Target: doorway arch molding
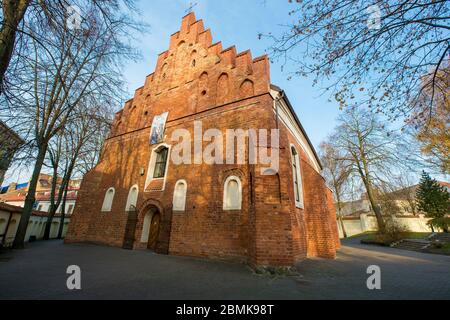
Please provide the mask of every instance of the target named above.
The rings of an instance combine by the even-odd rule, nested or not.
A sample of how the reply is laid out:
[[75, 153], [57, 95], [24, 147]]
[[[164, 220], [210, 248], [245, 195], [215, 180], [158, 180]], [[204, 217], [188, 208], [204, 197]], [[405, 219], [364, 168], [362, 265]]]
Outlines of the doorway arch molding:
[[142, 229], [144, 225], [144, 221], [145, 217], [149, 210], [153, 210], [158, 211], [161, 219], [160, 223], [160, 227], [159, 234], [156, 247], [154, 251], [159, 254], [169, 254], [169, 247], [171, 228], [171, 211], [169, 207], [165, 208], [161, 202], [155, 199], [147, 199], [142, 202], [137, 208], [138, 216], [138, 220], [137, 227], [135, 231], [135, 238], [138, 245], [136, 248], [142, 249], [146, 249], [140, 241], [142, 234]]
[[165, 215], [165, 211], [160, 201], [153, 199], [147, 199], [139, 206], [138, 211], [138, 219], [140, 220], [144, 218], [149, 209], [153, 207], [157, 209], [163, 219]]

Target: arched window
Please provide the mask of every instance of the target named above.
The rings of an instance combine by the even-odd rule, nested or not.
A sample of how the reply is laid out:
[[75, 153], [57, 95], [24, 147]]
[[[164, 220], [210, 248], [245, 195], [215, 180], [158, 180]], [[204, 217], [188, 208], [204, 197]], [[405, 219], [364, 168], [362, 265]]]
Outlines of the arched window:
[[138, 198], [139, 189], [137, 185], [134, 185], [130, 190], [128, 196], [125, 211], [131, 211], [135, 209], [136, 207], [137, 202]]
[[291, 146], [292, 166], [293, 175], [294, 191], [294, 195], [295, 199], [296, 207], [301, 208], [305, 207], [304, 206], [303, 199], [303, 194], [302, 181], [300, 167], [300, 159], [297, 151], [294, 146]]
[[176, 184], [175, 186], [173, 198], [173, 210], [176, 211], [185, 211], [186, 202], [187, 190], [187, 184], [185, 180], [179, 180]]
[[241, 210], [242, 206], [242, 187], [241, 182], [239, 178], [235, 176], [231, 176], [226, 179], [224, 186], [223, 209], [224, 210]]
[[112, 208], [112, 205], [115, 193], [115, 189], [113, 188], [109, 188], [106, 193], [105, 196], [101, 211], [104, 212], [110, 212]]
[[164, 178], [165, 176], [167, 163], [168, 155], [168, 148], [164, 147], [155, 152], [157, 153], [157, 154], [154, 171], [153, 178]]

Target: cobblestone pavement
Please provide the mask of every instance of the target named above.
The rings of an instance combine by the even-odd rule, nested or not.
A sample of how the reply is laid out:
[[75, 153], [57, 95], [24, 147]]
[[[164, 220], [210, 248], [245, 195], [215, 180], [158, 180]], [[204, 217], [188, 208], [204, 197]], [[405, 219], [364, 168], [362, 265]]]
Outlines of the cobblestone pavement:
[[[450, 299], [450, 257], [412, 252], [395, 249], [360, 245], [356, 240], [344, 242], [336, 260], [310, 259], [298, 264], [299, 276], [273, 277], [256, 275], [245, 265], [181, 257], [159, 255], [146, 251], [130, 251], [114, 248], [89, 245], [65, 245], [60, 241], [39, 242], [31, 244], [23, 251], [13, 251], [0, 254], [0, 299], [201, 299]], [[67, 275], [66, 270], [69, 265], [77, 265], [81, 267], [82, 291], [69, 291], [66, 286]], [[382, 290], [377, 291], [369, 291], [366, 286], [367, 275], [366, 270], [369, 265], [378, 265], [381, 269]]]

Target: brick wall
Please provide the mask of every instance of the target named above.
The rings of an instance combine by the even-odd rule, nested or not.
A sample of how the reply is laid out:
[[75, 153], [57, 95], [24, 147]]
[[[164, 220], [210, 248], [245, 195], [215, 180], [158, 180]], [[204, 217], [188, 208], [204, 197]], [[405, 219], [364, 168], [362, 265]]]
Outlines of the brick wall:
[[[292, 167], [289, 146], [293, 139], [285, 128], [281, 130], [280, 159], [280, 172], [274, 176], [261, 175], [261, 166], [246, 164], [195, 164], [169, 165], [164, 190], [144, 192], [147, 171], [153, 147], [149, 145], [150, 127], [155, 116], [169, 111], [164, 142], [171, 145], [172, 133], [177, 129], [185, 129], [187, 134], [194, 138], [194, 121], [202, 121], [203, 132], [213, 127], [225, 133], [227, 129], [275, 129], [277, 125], [273, 108], [274, 102], [270, 92], [269, 60], [266, 56], [253, 59], [249, 50], [238, 54], [235, 47], [223, 50], [220, 42], [212, 45], [211, 31], [204, 29], [203, 22], [191, 14], [183, 17], [181, 30], [171, 36], [169, 50], [159, 55], [155, 72], [147, 77], [144, 85], [116, 116], [111, 134], [105, 145], [99, 165], [85, 177], [65, 242], [91, 242], [122, 247], [131, 225], [136, 224], [133, 249], [146, 249], [147, 243], [141, 241], [145, 217], [150, 210], [158, 210], [162, 219], [156, 252], [163, 253], [244, 261], [254, 265], [291, 265], [309, 255], [334, 257], [336, 247], [324, 182], [320, 175], [309, 165], [307, 156], [301, 153], [305, 195], [305, 209], [296, 209], [293, 197]], [[242, 210], [223, 211], [224, 181], [231, 175], [239, 177], [242, 183]], [[175, 184], [180, 178], [187, 181], [186, 211], [172, 213], [172, 201]], [[125, 207], [129, 190], [134, 184], [139, 186], [137, 221], [131, 221]], [[115, 196], [111, 212], [100, 212], [106, 191], [114, 186]], [[210, 143], [203, 141], [203, 150]], [[272, 146], [262, 146], [271, 150]]]

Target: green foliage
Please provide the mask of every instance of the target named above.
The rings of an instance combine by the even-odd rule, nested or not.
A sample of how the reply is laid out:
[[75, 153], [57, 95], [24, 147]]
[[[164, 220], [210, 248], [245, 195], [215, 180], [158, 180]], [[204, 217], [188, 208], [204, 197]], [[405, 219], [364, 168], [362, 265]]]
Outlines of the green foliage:
[[[443, 218], [450, 213], [450, 195], [448, 191], [442, 186], [438, 184], [436, 180], [432, 179], [428, 173], [423, 172], [419, 187], [416, 194], [418, 209], [426, 215], [426, 217], [434, 219]], [[443, 221], [439, 220], [436, 220], [438, 223]]]
[[410, 231], [406, 225], [402, 224], [397, 220], [396, 220], [394, 216], [390, 216], [385, 219], [385, 229], [383, 233], [377, 234], [376, 238], [377, 240], [386, 244], [390, 244], [397, 241], [404, 239], [406, 234]]
[[447, 233], [450, 228], [450, 218], [448, 217], [439, 217], [441, 218], [437, 218], [431, 219], [428, 223], [428, 225], [433, 227], [436, 228], [444, 230]]

